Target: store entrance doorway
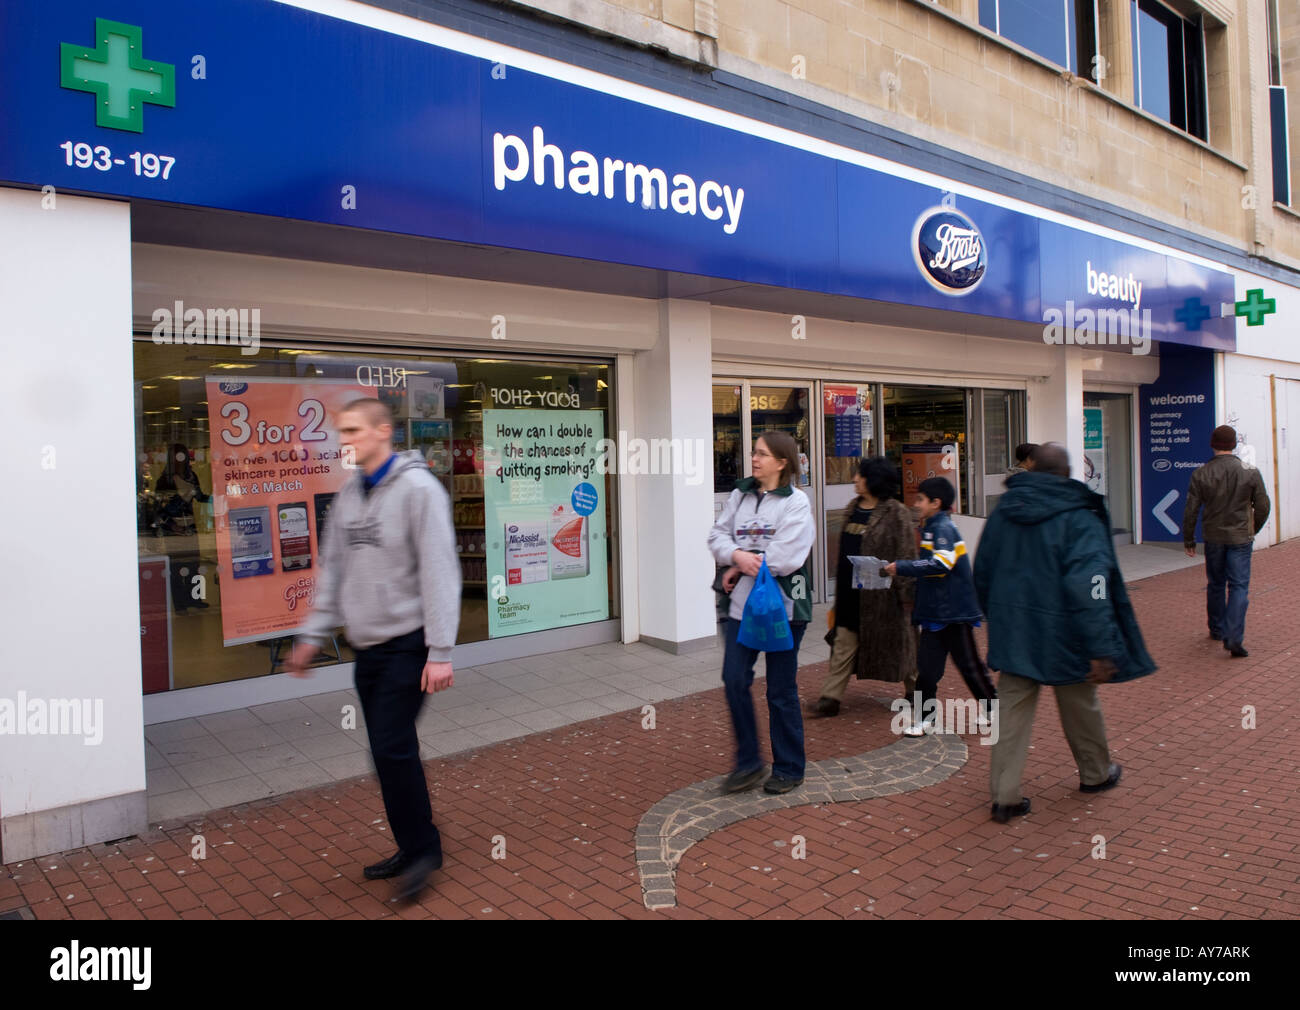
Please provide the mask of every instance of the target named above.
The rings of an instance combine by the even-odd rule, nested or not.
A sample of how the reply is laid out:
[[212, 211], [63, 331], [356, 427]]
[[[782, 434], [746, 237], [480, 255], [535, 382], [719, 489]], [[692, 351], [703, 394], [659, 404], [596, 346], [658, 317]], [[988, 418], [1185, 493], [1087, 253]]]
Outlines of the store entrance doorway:
[[[763, 380], [719, 379], [713, 387], [714, 489], [714, 518], [719, 514], [739, 479], [752, 475], [750, 454], [756, 437], [766, 430], [778, 430], [790, 435], [799, 446], [801, 474], [796, 484], [809, 498], [814, 517], [821, 515], [819, 495], [822, 474], [813, 472], [813, 462], [820, 457], [814, 452], [812, 418], [812, 382], [768, 382]], [[813, 549], [813, 602], [822, 602], [821, 584], [823, 578], [818, 551]]]
[[1277, 518], [1278, 540], [1282, 541], [1300, 536], [1300, 434], [1300, 380], [1274, 379], [1273, 399], [1277, 484], [1273, 490], [1276, 501], [1272, 504]]
[[1132, 395], [1118, 393], [1084, 392], [1084, 441], [1083, 480], [1090, 488], [1104, 497], [1110, 516], [1113, 536], [1116, 546], [1134, 543], [1134, 521], [1132, 431]]

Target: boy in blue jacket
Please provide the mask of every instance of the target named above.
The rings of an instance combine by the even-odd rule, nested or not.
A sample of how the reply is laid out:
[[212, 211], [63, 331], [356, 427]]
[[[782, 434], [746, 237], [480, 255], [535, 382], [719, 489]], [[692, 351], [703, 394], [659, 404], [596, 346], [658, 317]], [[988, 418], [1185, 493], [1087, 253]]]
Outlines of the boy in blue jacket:
[[914, 504], [923, 523], [920, 561], [896, 561], [884, 567], [885, 574], [909, 576], [917, 578], [912, 623], [921, 627], [917, 653], [918, 683], [921, 704], [905, 734], [915, 737], [936, 730], [937, 688], [950, 654], [985, 717], [996, 699], [996, 690], [978, 650], [973, 631], [983, 619], [975, 591], [970, 561], [960, 534], [950, 516], [956, 490], [946, 478], [934, 477], [921, 481]]

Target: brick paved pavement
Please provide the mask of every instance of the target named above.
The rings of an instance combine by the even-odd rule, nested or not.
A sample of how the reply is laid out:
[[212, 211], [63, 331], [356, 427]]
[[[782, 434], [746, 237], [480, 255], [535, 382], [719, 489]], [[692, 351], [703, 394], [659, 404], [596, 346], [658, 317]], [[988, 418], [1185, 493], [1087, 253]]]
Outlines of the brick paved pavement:
[[[162, 824], [142, 836], [4, 867], [0, 880], [0, 914], [29, 906], [36, 918], [455, 917], [653, 918], [772, 917], [1256, 918], [1300, 916], [1300, 812], [1295, 701], [1300, 660], [1300, 541], [1255, 555], [1247, 639], [1251, 658], [1235, 661], [1205, 635], [1200, 568], [1158, 576], [1130, 586], [1147, 641], [1162, 669], [1140, 682], [1103, 688], [1102, 696], [1114, 757], [1126, 766], [1121, 787], [1105, 794], [1083, 795], [1049, 695], [1042, 696], [1025, 785], [1034, 813], [1003, 827], [988, 820], [988, 748], [969, 735], [965, 765], [940, 782], [902, 794], [770, 810], [717, 829], [687, 848], [676, 871], [676, 908], [646, 910], [636, 864], [635, 835], [643, 815], [668, 795], [728, 770], [731, 742], [721, 688], [657, 704], [655, 730], [644, 730], [636, 709], [426, 763], [449, 861], [419, 905], [402, 908], [389, 904], [387, 883], [363, 881], [359, 867], [392, 851], [376, 783], [372, 776]], [[883, 685], [853, 683], [840, 717], [807, 723], [808, 757], [811, 762], [907, 745], [890, 735]], [[822, 663], [800, 670], [803, 695], [816, 694]], [[191, 859], [192, 835], [203, 834], [208, 857]], [[1258, 729], [1242, 729], [1243, 706], [1255, 706]], [[960, 680], [950, 669], [941, 694], [957, 697]], [[802, 836], [805, 858], [795, 860], [795, 835]], [[503, 839], [506, 859], [490, 856]], [[1103, 838], [1105, 859], [1091, 856]]]
[[837, 756], [807, 763], [802, 785], [783, 795], [769, 795], [759, 788], [741, 794], [719, 795], [724, 776], [718, 776], [680, 789], [661, 800], [642, 817], [636, 832], [637, 860], [646, 906], [653, 909], [676, 906], [675, 871], [682, 857], [693, 844], [721, 828], [780, 809], [845, 801], [858, 801], [932, 786], [953, 774], [966, 762], [967, 752], [963, 739], [953, 732], [916, 739], [900, 738], [891, 746], [876, 748], [863, 755]]

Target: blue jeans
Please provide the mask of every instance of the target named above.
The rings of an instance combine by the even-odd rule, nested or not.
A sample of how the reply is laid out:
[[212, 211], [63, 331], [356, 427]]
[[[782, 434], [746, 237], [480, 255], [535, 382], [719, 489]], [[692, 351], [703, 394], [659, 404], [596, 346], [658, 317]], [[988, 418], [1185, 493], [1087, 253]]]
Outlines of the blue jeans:
[[[791, 650], [766, 653], [767, 696], [774, 775], [796, 781], [803, 780], [805, 766], [803, 725], [797, 689], [797, 655], [807, 622], [791, 623], [794, 646]], [[756, 719], [751, 690], [755, 663], [760, 653], [737, 642], [741, 621], [729, 618], [725, 622], [726, 643], [723, 670], [723, 681], [736, 739], [735, 771], [748, 771], [762, 767], [758, 746]]]
[[1209, 630], [1230, 644], [1243, 642], [1245, 617], [1248, 604], [1248, 591], [1253, 543], [1249, 542], [1237, 545], [1220, 544], [1206, 542], [1205, 547], [1207, 582], [1207, 614]]

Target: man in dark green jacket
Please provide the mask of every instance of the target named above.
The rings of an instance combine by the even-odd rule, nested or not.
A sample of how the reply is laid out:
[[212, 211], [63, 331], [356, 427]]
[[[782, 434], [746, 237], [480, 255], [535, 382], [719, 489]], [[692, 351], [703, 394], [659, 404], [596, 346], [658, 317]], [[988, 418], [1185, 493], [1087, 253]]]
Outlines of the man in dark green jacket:
[[1202, 523], [1207, 575], [1207, 616], [1210, 638], [1221, 641], [1233, 658], [1249, 656], [1243, 644], [1253, 540], [1268, 520], [1271, 504], [1259, 469], [1247, 466], [1232, 453], [1238, 442], [1234, 428], [1224, 424], [1215, 429], [1210, 440], [1215, 455], [1192, 474], [1182, 523], [1185, 551], [1189, 557], [1195, 557], [1195, 532], [1199, 513], [1204, 510]]
[[1111, 762], [1096, 684], [1129, 680], [1153, 672], [1156, 667], [1145, 648], [1115, 556], [1109, 519], [1103, 498], [1069, 476], [1069, 456], [1059, 443], [1044, 443], [1034, 451], [1034, 471], [1013, 476], [983, 532], [976, 555], [974, 579], [980, 605], [988, 621], [988, 666], [1001, 671], [998, 686], [999, 737], [991, 755], [992, 815], [1000, 823], [1029, 812], [1030, 802], [1021, 796], [1021, 783], [1040, 684], [1054, 688], [1064, 732], [1078, 766], [1082, 792], [1099, 792], [1113, 787], [1120, 779], [1121, 766]]

